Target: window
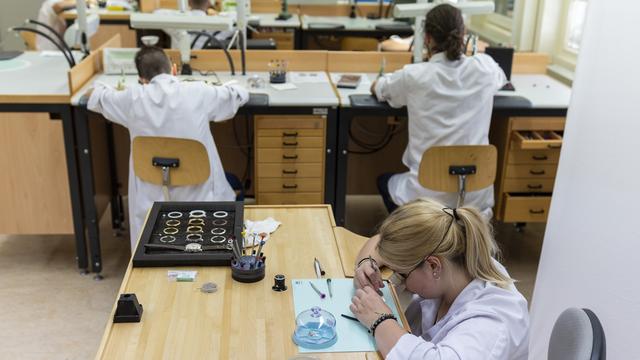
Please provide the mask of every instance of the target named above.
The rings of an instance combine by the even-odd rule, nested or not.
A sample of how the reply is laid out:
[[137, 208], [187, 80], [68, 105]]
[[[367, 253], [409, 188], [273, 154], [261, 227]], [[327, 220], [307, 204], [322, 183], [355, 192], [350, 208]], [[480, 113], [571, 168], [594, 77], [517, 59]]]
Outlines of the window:
[[579, 50], [585, 21], [588, 2], [588, 0], [571, 0], [568, 10], [567, 17], [567, 21], [565, 31], [564, 46], [565, 50], [572, 52], [577, 54]]

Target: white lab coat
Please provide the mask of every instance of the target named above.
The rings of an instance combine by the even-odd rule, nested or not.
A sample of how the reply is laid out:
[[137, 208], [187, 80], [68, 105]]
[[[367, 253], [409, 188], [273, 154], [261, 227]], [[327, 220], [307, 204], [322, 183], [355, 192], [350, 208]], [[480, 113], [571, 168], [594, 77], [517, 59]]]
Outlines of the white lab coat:
[[[57, 3], [63, 0], [46, 0], [40, 8], [38, 16], [38, 21], [46, 24], [52, 27], [58, 34], [63, 35], [66, 28], [65, 21], [54, 12], [53, 6]], [[58, 48], [45, 38], [39, 35], [36, 35], [36, 48], [41, 51], [46, 50], [58, 50]], [[57, 38], [46, 29], [38, 25], [37, 29], [42, 31], [51, 37], [57, 42]]]
[[[209, 121], [222, 121], [232, 118], [240, 107], [248, 101], [249, 96], [247, 90], [238, 86], [212, 86], [202, 82], [182, 82], [174, 76], [163, 74], [154, 77], [148, 85], [132, 85], [122, 92], [97, 83], [88, 103], [88, 109], [102, 114], [109, 120], [122, 125], [129, 129], [131, 139], [140, 136], [156, 136], [192, 139], [201, 142], [207, 150], [209, 157], [211, 172], [209, 179], [202, 185], [170, 188], [171, 201], [231, 201], [235, 199], [235, 194], [225, 177], [224, 171], [209, 126]], [[133, 164], [130, 157], [129, 175], [129, 200], [131, 247], [135, 247], [147, 213], [154, 201], [160, 201], [164, 199], [161, 186], [145, 182], [134, 175]]]
[[[461, 145], [481, 145], [489, 143], [488, 136], [493, 104], [493, 97], [506, 82], [506, 76], [497, 63], [489, 55], [481, 54], [470, 57], [463, 56], [459, 61], [449, 61], [443, 53], [437, 53], [431, 57], [429, 62], [407, 65], [402, 69], [379, 79], [375, 89], [379, 101], [386, 101], [393, 107], [407, 106], [409, 142], [402, 159], [403, 163], [409, 168], [408, 172], [394, 175], [389, 182], [389, 192], [394, 202], [400, 206], [420, 197], [432, 198], [452, 207], [456, 206], [457, 194], [437, 192], [422, 187], [418, 181], [418, 170], [423, 153], [432, 146]], [[494, 203], [492, 186], [485, 189], [467, 193], [465, 199], [465, 205], [474, 206], [490, 217]]]
[[[413, 301], [407, 308], [405, 314], [412, 330], [412, 334], [403, 335], [387, 355], [387, 360], [470, 360], [481, 359], [504, 360], [526, 360], [528, 355], [529, 331], [529, 317], [526, 299], [512, 285], [510, 289], [503, 289], [485, 281], [476, 279], [471, 282], [457, 297], [444, 317], [435, 323], [440, 300], [424, 299], [416, 295]], [[499, 263], [495, 262], [505, 274], [506, 270]]]

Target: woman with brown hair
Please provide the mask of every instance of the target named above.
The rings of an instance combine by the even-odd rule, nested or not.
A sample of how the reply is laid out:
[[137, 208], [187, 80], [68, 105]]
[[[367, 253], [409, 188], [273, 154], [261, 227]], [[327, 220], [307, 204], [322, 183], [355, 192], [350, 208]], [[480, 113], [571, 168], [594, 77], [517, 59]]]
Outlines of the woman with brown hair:
[[[385, 101], [394, 107], [407, 107], [409, 141], [401, 161], [409, 168], [408, 172], [397, 174], [383, 174], [378, 179], [378, 187], [389, 213], [396, 207], [420, 197], [429, 197], [451, 206], [456, 205], [456, 195], [432, 191], [421, 187], [417, 177], [419, 165], [424, 152], [434, 146], [459, 145], [484, 145], [489, 143], [488, 136], [494, 96], [508, 80], [497, 63], [489, 55], [479, 54], [468, 57], [463, 54], [465, 29], [462, 15], [458, 9], [448, 4], [435, 6], [427, 15], [425, 23], [425, 45], [429, 58], [428, 62], [407, 65], [402, 69], [378, 79], [371, 87], [371, 91], [381, 101]], [[490, 219], [494, 201], [492, 187], [468, 193], [466, 197], [466, 203], [479, 209]]]
[[[528, 354], [529, 319], [526, 299], [518, 292], [504, 267], [495, 259], [499, 252], [488, 221], [474, 208], [449, 209], [432, 200], [420, 199], [398, 208], [381, 225], [379, 234], [370, 239], [359, 253], [354, 281], [357, 289], [350, 308], [362, 324], [369, 329], [374, 337], [379, 351], [388, 359], [496, 359], [513, 360], [526, 359]], [[415, 294], [405, 313], [411, 326], [412, 335], [403, 330], [377, 292], [383, 285], [379, 270], [382, 265], [395, 271], [404, 282], [407, 290]]]

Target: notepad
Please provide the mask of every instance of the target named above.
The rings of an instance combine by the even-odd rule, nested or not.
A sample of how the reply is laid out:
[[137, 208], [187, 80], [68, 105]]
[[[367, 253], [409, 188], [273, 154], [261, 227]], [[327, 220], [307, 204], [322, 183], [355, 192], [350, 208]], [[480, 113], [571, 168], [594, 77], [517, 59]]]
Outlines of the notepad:
[[[364, 326], [357, 322], [341, 317], [341, 314], [353, 316], [349, 308], [354, 292], [353, 279], [332, 279], [332, 286], [333, 298], [329, 297], [326, 279], [293, 279], [292, 284], [295, 315], [311, 308], [317, 306], [333, 314], [336, 319], [337, 341], [333, 346], [323, 349], [309, 349], [298, 347], [300, 353], [341, 352], [372, 352], [377, 351], [374, 338], [369, 334]], [[392, 310], [395, 316], [400, 319], [399, 313], [388, 284], [382, 289], [384, 301]], [[321, 299], [308, 282], [312, 282], [318, 289], [327, 295], [325, 299]]]

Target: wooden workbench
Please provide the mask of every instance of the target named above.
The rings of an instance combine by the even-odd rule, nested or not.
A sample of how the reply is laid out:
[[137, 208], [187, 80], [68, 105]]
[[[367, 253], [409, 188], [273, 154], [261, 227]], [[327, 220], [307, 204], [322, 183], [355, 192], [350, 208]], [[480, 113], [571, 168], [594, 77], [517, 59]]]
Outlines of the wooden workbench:
[[[106, 328], [96, 359], [157, 359], [161, 358], [184, 359], [286, 359], [297, 354], [297, 346], [290, 340], [295, 327], [295, 319], [292, 289], [280, 294], [271, 290], [275, 274], [285, 274], [289, 288], [293, 278], [314, 278], [313, 259], [318, 256], [329, 278], [345, 278], [334, 231], [341, 229], [336, 227], [330, 205], [311, 205], [307, 206], [245, 206], [245, 218], [254, 219], [274, 218], [283, 223], [269, 241], [264, 250], [267, 259], [266, 276], [262, 282], [247, 284], [232, 281], [230, 267], [189, 267], [188, 270], [198, 270], [196, 282], [168, 282], [166, 268], [132, 268], [130, 264], [118, 293], [135, 293], [144, 308], [141, 323], [112, 323], [115, 305]], [[327, 353], [310, 355], [324, 359], [354, 359], [377, 358], [377, 353]], [[213, 294], [203, 294], [198, 289], [204, 282], [216, 282], [219, 290]], [[349, 235], [340, 230], [343, 238]]]

